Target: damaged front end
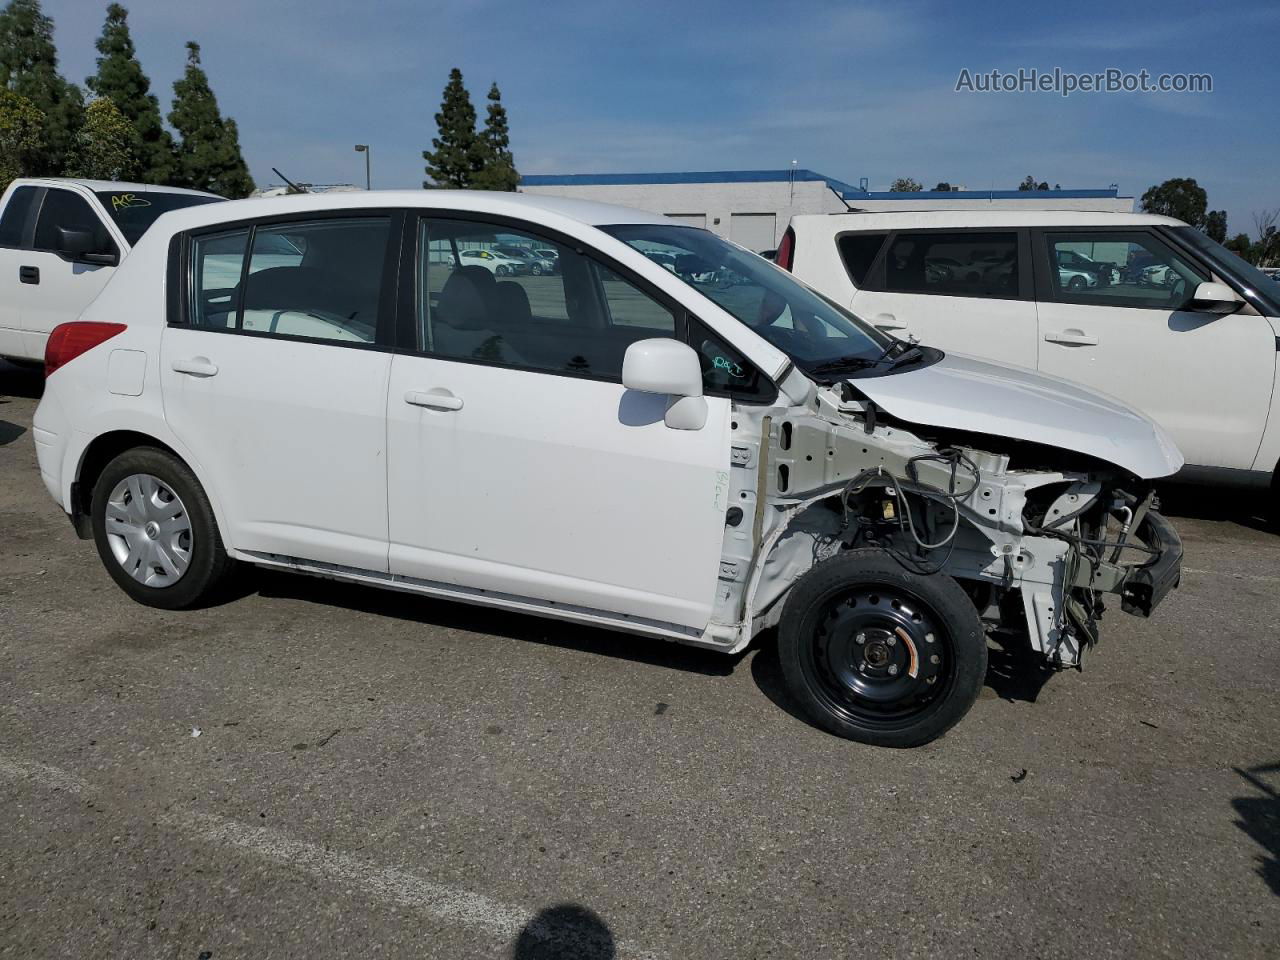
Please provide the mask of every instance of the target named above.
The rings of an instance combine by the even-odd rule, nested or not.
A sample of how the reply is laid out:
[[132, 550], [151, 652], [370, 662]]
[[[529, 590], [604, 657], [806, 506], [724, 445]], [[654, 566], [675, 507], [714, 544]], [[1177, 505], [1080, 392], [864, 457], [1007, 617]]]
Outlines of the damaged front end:
[[1150, 483], [1131, 472], [1079, 451], [947, 426], [925, 426], [896, 419], [850, 382], [819, 387], [802, 406], [734, 409], [729, 509], [712, 632], [741, 650], [754, 635], [778, 622], [789, 589], [811, 568], [845, 550], [868, 546], [884, 550], [912, 573], [952, 576], [965, 589], [989, 628], [1026, 630], [1032, 647], [1057, 667], [1079, 666], [1084, 649], [1097, 643], [1106, 594], [1117, 595], [1124, 612], [1148, 616], [1179, 580], [1182, 547], [1174, 528], [1157, 511]]

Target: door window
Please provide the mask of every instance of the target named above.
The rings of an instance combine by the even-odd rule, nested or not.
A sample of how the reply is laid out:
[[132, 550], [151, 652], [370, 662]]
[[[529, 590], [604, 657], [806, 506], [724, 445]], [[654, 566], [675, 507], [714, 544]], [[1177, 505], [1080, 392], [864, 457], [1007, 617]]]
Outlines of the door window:
[[890, 246], [885, 263], [885, 291], [953, 296], [970, 296], [1012, 298], [1018, 295], [1018, 248], [1016, 232], [977, 233], [965, 231], [952, 233], [941, 232], [897, 233]]
[[1197, 284], [1209, 277], [1148, 233], [1135, 234], [1074, 232], [1045, 235], [1049, 256], [1048, 284], [1051, 298], [1060, 302], [1122, 307], [1140, 307], [1173, 310], [1182, 309], [1193, 296]]
[[102, 221], [88, 201], [77, 194], [64, 189], [50, 189], [46, 192], [37, 223], [33, 246], [36, 250], [56, 252], [61, 248], [61, 230], [71, 230], [87, 232], [93, 237], [93, 252], [113, 252], [115, 247]]
[[640, 339], [676, 335], [674, 314], [628, 281], [575, 250], [505, 226], [451, 219], [422, 219], [419, 228], [417, 330], [419, 349], [440, 357], [619, 381], [626, 347]]
[[22, 245], [27, 221], [38, 188], [23, 186], [14, 191], [0, 216], [0, 246], [15, 247]]
[[198, 236], [193, 240], [191, 321], [194, 325], [227, 328], [286, 337], [357, 343], [375, 343], [383, 288], [383, 271], [390, 232], [390, 217], [360, 217], [261, 225], [253, 229]]

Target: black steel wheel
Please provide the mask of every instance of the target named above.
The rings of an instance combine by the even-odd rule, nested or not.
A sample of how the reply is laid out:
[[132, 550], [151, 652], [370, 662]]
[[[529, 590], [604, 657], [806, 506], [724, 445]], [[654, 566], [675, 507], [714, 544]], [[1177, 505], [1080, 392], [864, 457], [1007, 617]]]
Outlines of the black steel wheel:
[[986, 670], [986, 641], [974, 604], [952, 578], [942, 574], [923, 576], [907, 571], [883, 550], [861, 549], [844, 553], [815, 567], [796, 584], [786, 602], [779, 632], [779, 656], [789, 691], [814, 723], [843, 737], [877, 745], [903, 747], [924, 744], [942, 735], [968, 711], [980, 690]]

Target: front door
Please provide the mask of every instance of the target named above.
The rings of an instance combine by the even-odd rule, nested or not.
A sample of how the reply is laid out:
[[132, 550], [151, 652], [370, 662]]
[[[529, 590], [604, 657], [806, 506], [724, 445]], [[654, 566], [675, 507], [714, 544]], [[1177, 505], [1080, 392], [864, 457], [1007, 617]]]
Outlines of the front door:
[[[390, 567], [392, 574], [701, 629], [710, 619], [725, 517], [723, 485], [729, 462], [729, 400], [708, 396], [710, 415], [702, 430], [674, 430], [664, 425], [665, 397], [626, 391], [620, 384], [625, 348], [637, 339], [677, 335], [674, 311], [583, 252], [514, 226], [452, 218], [420, 220], [412, 265], [401, 276], [417, 278], [413, 308], [416, 350], [393, 358], [387, 405], [389, 463]], [[559, 271], [553, 275], [500, 278], [457, 254], [501, 244], [558, 251]]]
[[1190, 465], [1250, 469], [1256, 457], [1270, 404], [1276, 360], [1275, 335], [1265, 318], [1243, 311], [1224, 316], [1186, 310], [1197, 284], [1214, 278], [1207, 269], [1176, 252], [1151, 231], [1078, 230], [1045, 231], [1036, 239], [1040, 371], [1107, 392], [1150, 416], [1168, 431]]
[[98, 295], [116, 268], [110, 266], [73, 262], [58, 253], [60, 229], [87, 231], [95, 238], [94, 250], [119, 254], [120, 250], [98, 212], [84, 196], [67, 189], [49, 188], [45, 194], [36, 225], [32, 249], [23, 252], [20, 262], [24, 273], [24, 283], [19, 287], [25, 348], [29, 356], [42, 357], [49, 333], [59, 324], [76, 320], [80, 314]]
[[223, 538], [238, 551], [279, 555], [385, 572], [387, 545], [385, 418], [392, 302], [383, 268], [399, 234], [399, 216], [382, 212], [265, 223], [195, 235], [190, 239], [190, 289], [186, 291], [185, 322], [167, 327], [162, 340], [161, 375], [166, 418], [219, 498], [227, 526]]

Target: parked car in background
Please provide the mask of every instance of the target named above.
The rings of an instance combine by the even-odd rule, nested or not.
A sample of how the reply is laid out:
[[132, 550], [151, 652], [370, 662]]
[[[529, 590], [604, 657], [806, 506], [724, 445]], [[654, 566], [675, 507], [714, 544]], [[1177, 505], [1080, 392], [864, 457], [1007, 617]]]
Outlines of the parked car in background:
[[223, 200], [216, 195], [183, 189], [127, 183], [55, 178], [20, 178], [12, 182], [0, 199], [0, 358], [38, 363], [43, 357], [47, 336], [57, 324], [74, 319], [99, 293], [118, 264], [164, 211]]
[[508, 244], [494, 245], [493, 250], [506, 256], [523, 261], [528, 265], [528, 272], [534, 276], [554, 274], [558, 266], [558, 258], [541, 255], [531, 248]]
[[510, 256], [491, 248], [486, 249], [466, 249], [459, 252], [458, 261], [460, 267], [478, 266], [499, 277], [531, 274], [531, 263], [523, 258]]
[[[1182, 465], [1177, 449], [1149, 419], [1081, 387], [893, 340], [767, 262], [707, 231], [632, 209], [520, 194], [411, 191], [264, 198], [174, 212], [152, 229], [80, 320], [59, 326], [48, 341], [46, 388], [33, 423], [42, 481], [127, 595], [166, 610], [205, 602], [237, 561], [575, 621], [735, 653], [775, 625], [787, 691], [813, 722], [840, 735], [883, 745], [910, 746], [938, 737], [968, 711], [984, 682], [987, 628], [1023, 629], [1048, 663], [1071, 667], [1096, 639], [1103, 594], [1117, 594], [1125, 611], [1148, 615], [1177, 583], [1182, 549], [1172, 526], [1153, 509], [1153, 481]], [[561, 272], [538, 285], [537, 296], [483, 264], [496, 230], [557, 251]], [[254, 255], [268, 244], [283, 261], [255, 270]], [[675, 274], [641, 251], [673, 257]], [[461, 251], [456, 269], [441, 260], [443, 252]]]
[[[931, 346], [1029, 368], [1105, 392], [1145, 412], [1167, 429], [1187, 459], [1183, 479], [1270, 489], [1280, 511], [1280, 391], [1277, 387], [1277, 345], [1280, 334], [1280, 285], [1196, 229], [1175, 219], [1142, 214], [1036, 211], [918, 212], [794, 216], [781, 246], [778, 264], [885, 332]], [[997, 250], [1011, 267], [1003, 277], [979, 271], [945, 271], [930, 267], [944, 257], [964, 263]]]

